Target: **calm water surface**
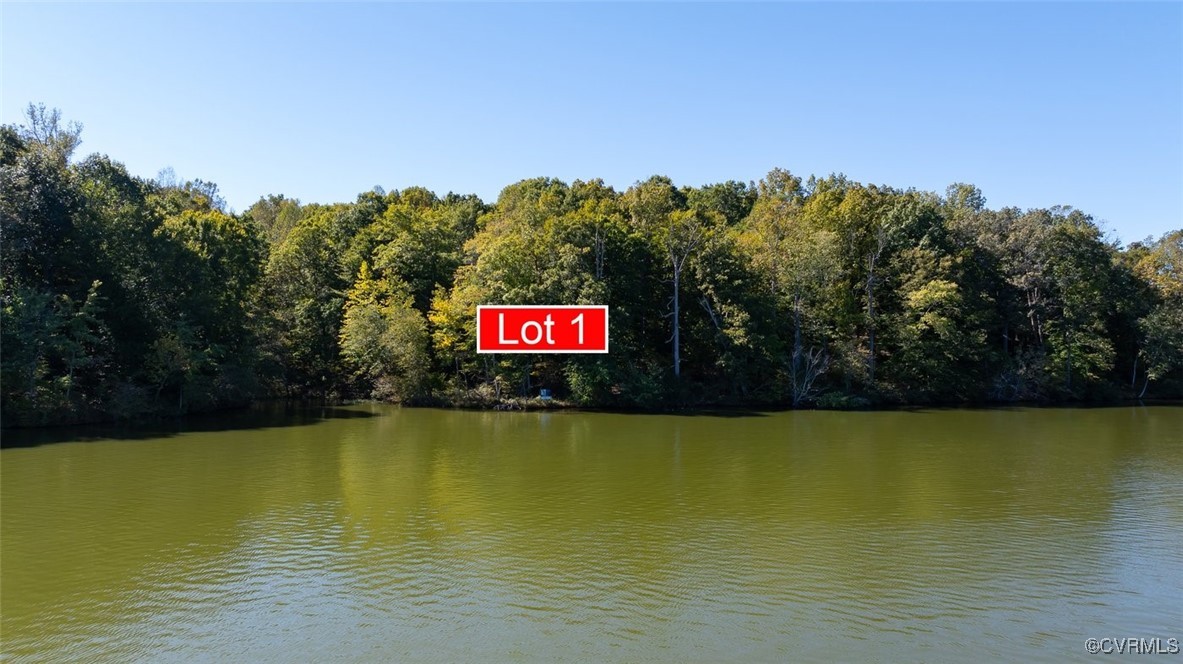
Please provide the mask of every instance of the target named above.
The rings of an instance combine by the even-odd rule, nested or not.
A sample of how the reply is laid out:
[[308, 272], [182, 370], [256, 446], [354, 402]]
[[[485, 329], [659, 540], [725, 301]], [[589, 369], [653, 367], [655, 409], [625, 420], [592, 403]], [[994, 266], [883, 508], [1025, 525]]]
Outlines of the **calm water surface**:
[[286, 413], [241, 414], [185, 421], [183, 432], [5, 434], [5, 445], [41, 443], [0, 451], [0, 634], [4, 658], [13, 661], [605, 661], [1060, 660], [1085, 658], [1086, 637], [1183, 637], [1183, 407], [853, 413], [805, 412], [736, 417], [541, 413], [479, 413], [364, 405]]

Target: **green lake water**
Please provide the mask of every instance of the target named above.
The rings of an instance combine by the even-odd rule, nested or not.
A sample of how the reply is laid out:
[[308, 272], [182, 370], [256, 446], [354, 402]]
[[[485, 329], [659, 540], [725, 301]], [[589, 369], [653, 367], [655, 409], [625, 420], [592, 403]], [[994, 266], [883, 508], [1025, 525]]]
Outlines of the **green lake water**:
[[1087, 658], [1086, 638], [1183, 638], [1183, 406], [696, 415], [474, 412], [361, 405], [338, 408], [237, 413], [185, 420], [180, 430], [4, 432], [6, 449], [0, 452], [0, 645], [7, 661], [890, 661], [1058, 661]]

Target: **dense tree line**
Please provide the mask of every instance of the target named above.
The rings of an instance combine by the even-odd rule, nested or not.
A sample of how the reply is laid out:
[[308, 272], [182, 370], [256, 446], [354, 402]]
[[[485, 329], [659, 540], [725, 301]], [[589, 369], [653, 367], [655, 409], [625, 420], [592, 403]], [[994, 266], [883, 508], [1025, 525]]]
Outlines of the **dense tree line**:
[[[212, 410], [262, 397], [379, 398], [414, 403], [490, 405], [535, 395], [543, 386], [568, 402], [585, 406], [659, 408], [715, 404], [844, 407], [878, 404], [1090, 400], [1183, 395], [1183, 230], [1121, 248], [1106, 240], [1090, 216], [1070, 208], [989, 210], [979, 189], [959, 183], [938, 194], [856, 183], [840, 175], [805, 180], [779, 168], [755, 184], [728, 182], [693, 189], [656, 175], [619, 193], [601, 181], [526, 180], [507, 186], [492, 206], [474, 196], [438, 195], [423, 188], [364, 192], [351, 204], [317, 205], [272, 195], [233, 215], [210, 182], [136, 178], [105, 155], [72, 160], [81, 127], [62, 124], [59, 113], [31, 106], [27, 125], [0, 127], [1, 412], [6, 426]], [[606, 304], [611, 306], [610, 355], [478, 355], [475, 351], [475, 306], [495, 304]]]

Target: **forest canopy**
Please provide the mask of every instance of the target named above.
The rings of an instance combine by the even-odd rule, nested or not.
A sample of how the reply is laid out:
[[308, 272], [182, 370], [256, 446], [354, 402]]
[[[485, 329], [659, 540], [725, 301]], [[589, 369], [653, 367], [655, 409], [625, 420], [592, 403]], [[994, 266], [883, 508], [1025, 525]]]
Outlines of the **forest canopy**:
[[[715, 406], [832, 407], [925, 403], [1040, 402], [1183, 396], [1183, 229], [1120, 248], [1086, 213], [1069, 207], [988, 209], [983, 193], [971, 184], [953, 184], [942, 194], [854, 182], [841, 175], [804, 178], [777, 168], [757, 183], [729, 182], [689, 188], [657, 175], [619, 192], [599, 180], [530, 179], [508, 185], [493, 204], [472, 195], [438, 194], [423, 188], [363, 191], [352, 203], [322, 205], [269, 194], [239, 214], [229, 210], [212, 182], [138, 178], [104, 154], [75, 159], [82, 127], [63, 123], [58, 111], [30, 105], [26, 124], [0, 126], [0, 413], [6, 426], [102, 420], [212, 410], [265, 398], [386, 399], [411, 404], [495, 405], [550, 390], [560, 400], [579, 406], [647, 409]], [[611, 310], [610, 355], [478, 355], [475, 351], [475, 309], [478, 304], [607, 304]]]

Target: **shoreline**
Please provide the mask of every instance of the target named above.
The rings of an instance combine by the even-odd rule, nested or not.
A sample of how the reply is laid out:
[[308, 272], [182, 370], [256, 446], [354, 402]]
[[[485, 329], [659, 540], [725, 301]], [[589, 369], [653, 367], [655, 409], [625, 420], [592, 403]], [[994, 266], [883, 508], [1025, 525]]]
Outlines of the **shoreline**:
[[[312, 399], [262, 399], [249, 403], [208, 410], [176, 414], [152, 414], [120, 419], [111, 418], [29, 425], [3, 426], [0, 431], [7, 433], [64, 431], [73, 428], [121, 431], [166, 431], [174, 429], [175, 425], [199, 423], [203, 420], [248, 419], [252, 416], [278, 415], [286, 416], [326, 409], [346, 410], [353, 406], [372, 404], [414, 409], [431, 409], [476, 412], [537, 412], [740, 417], [789, 412], [825, 412], [866, 413], [902, 411], [1001, 410], [1024, 408], [1045, 409], [1087, 409], [1174, 406], [1183, 406], [1183, 398], [1123, 399], [1084, 401], [1021, 401], [937, 402], [902, 404], [882, 404], [845, 408], [795, 408], [773, 404], [709, 404], [647, 408], [629, 408], [598, 406], [583, 406], [556, 399], [544, 401], [537, 397], [504, 399], [496, 403], [425, 402], [405, 404], [373, 399], [316, 400]], [[0, 440], [0, 448], [9, 448], [7, 441]], [[249, 423], [241, 427], [229, 426], [224, 428], [252, 428]]]

